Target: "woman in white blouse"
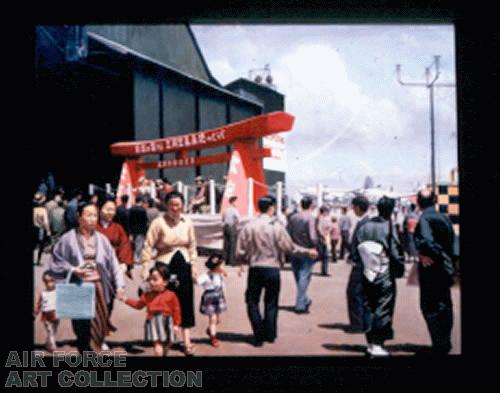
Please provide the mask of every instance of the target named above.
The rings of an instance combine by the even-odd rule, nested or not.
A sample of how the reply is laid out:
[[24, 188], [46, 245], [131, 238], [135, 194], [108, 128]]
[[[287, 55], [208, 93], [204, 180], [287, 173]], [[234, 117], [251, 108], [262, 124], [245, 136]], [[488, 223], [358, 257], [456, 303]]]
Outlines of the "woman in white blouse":
[[181, 326], [183, 330], [184, 352], [186, 356], [193, 356], [195, 347], [191, 344], [190, 330], [195, 324], [194, 313], [193, 280], [196, 280], [197, 273], [194, 265], [197, 259], [196, 241], [193, 224], [190, 219], [182, 214], [184, 203], [183, 195], [175, 191], [165, 195], [166, 213], [153, 220], [148, 230], [141, 258], [143, 268], [141, 276], [145, 281], [149, 274], [149, 270], [153, 265], [155, 261], [167, 264], [172, 274], [176, 276], [179, 284], [175, 291], [181, 306]]

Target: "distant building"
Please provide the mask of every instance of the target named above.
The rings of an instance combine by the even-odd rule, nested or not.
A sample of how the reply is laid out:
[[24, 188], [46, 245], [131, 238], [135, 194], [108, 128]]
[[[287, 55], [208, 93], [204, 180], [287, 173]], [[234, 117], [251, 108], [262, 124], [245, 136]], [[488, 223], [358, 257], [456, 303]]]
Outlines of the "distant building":
[[[155, 139], [218, 127], [261, 114], [284, 108], [284, 95], [249, 81], [238, 80], [224, 87], [212, 76], [189, 26], [185, 24], [171, 25], [96, 25], [74, 26], [37, 26], [35, 35], [36, 119], [39, 128], [30, 141], [35, 156], [39, 158], [31, 176], [36, 179], [51, 170], [61, 184], [69, 188], [94, 183], [102, 185], [106, 183], [117, 184], [123, 158], [110, 156], [109, 145], [116, 142]], [[211, 176], [220, 183], [228, 168], [228, 164], [216, 164], [202, 167], [153, 170], [146, 172], [149, 177], [167, 176], [171, 180], [192, 183], [196, 175]], [[232, 151], [230, 146], [193, 152], [189, 155], [206, 155]], [[284, 174], [267, 171], [268, 184], [284, 178]], [[174, 155], [147, 156], [147, 160], [169, 159]]]

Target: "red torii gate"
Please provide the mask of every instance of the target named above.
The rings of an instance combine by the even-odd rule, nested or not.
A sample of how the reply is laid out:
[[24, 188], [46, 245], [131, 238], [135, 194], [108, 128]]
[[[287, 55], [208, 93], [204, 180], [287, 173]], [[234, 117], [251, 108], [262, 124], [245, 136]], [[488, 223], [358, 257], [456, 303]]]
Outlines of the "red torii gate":
[[[231, 161], [228, 177], [228, 184], [232, 185], [224, 194], [223, 208], [227, 202], [227, 198], [238, 189], [238, 197], [237, 207], [241, 214], [245, 214], [248, 201], [247, 179], [252, 178], [259, 183], [265, 183], [262, 159], [266, 157], [272, 157], [271, 149], [259, 147], [258, 138], [281, 132], [290, 131], [293, 125], [294, 117], [286, 112], [272, 112], [213, 129], [160, 139], [146, 141], [120, 142], [111, 145], [111, 154], [126, 157], [122, 172], [121, 185], [125, 176], [133, 189], [137, 189], [139, 179], [143, 176], [146, 169], [155, 169], [200, 166]], [[187, 155], [189, 151], [230, 145], [234, 143], [234, 150], [230, 153], [215, 154], [209, 156], [191, 157]], [[175, 158], [167, 160], [150, 162], [144, 162], [141, 156], [164, 153], [175, 153]], [[267, 188], [254, 184], [253, 195], [254, 209], [258, 198], [267, 193]], [[125, 192], [119, 188], [117, 197]]]

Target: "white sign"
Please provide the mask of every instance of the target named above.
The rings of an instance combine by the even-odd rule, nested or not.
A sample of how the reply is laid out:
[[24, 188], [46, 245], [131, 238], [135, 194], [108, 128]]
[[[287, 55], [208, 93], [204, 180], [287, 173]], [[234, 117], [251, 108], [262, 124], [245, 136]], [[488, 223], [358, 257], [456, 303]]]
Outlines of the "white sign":
[[263, 163], [264, 169], [286, 172], [286, 141], [285, 137], [286, 133], [278, 133], [267, 136], [263, 138], [263, 147], [272, 149], [272, 157], [264, 158]]

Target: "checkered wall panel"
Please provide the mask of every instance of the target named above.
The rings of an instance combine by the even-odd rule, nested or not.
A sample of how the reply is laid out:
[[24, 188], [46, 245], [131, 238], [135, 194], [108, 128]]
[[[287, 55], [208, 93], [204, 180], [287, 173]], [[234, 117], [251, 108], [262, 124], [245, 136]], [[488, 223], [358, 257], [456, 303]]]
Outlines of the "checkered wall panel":
[[436, 185], [435, 191], [437, 198], [437, 204], [436, 206], [438, 211], [448, 215], [453, 225], [456, 234], [459, 234], [459, 189], [458, 185], [449, 184], [451, 185]]

